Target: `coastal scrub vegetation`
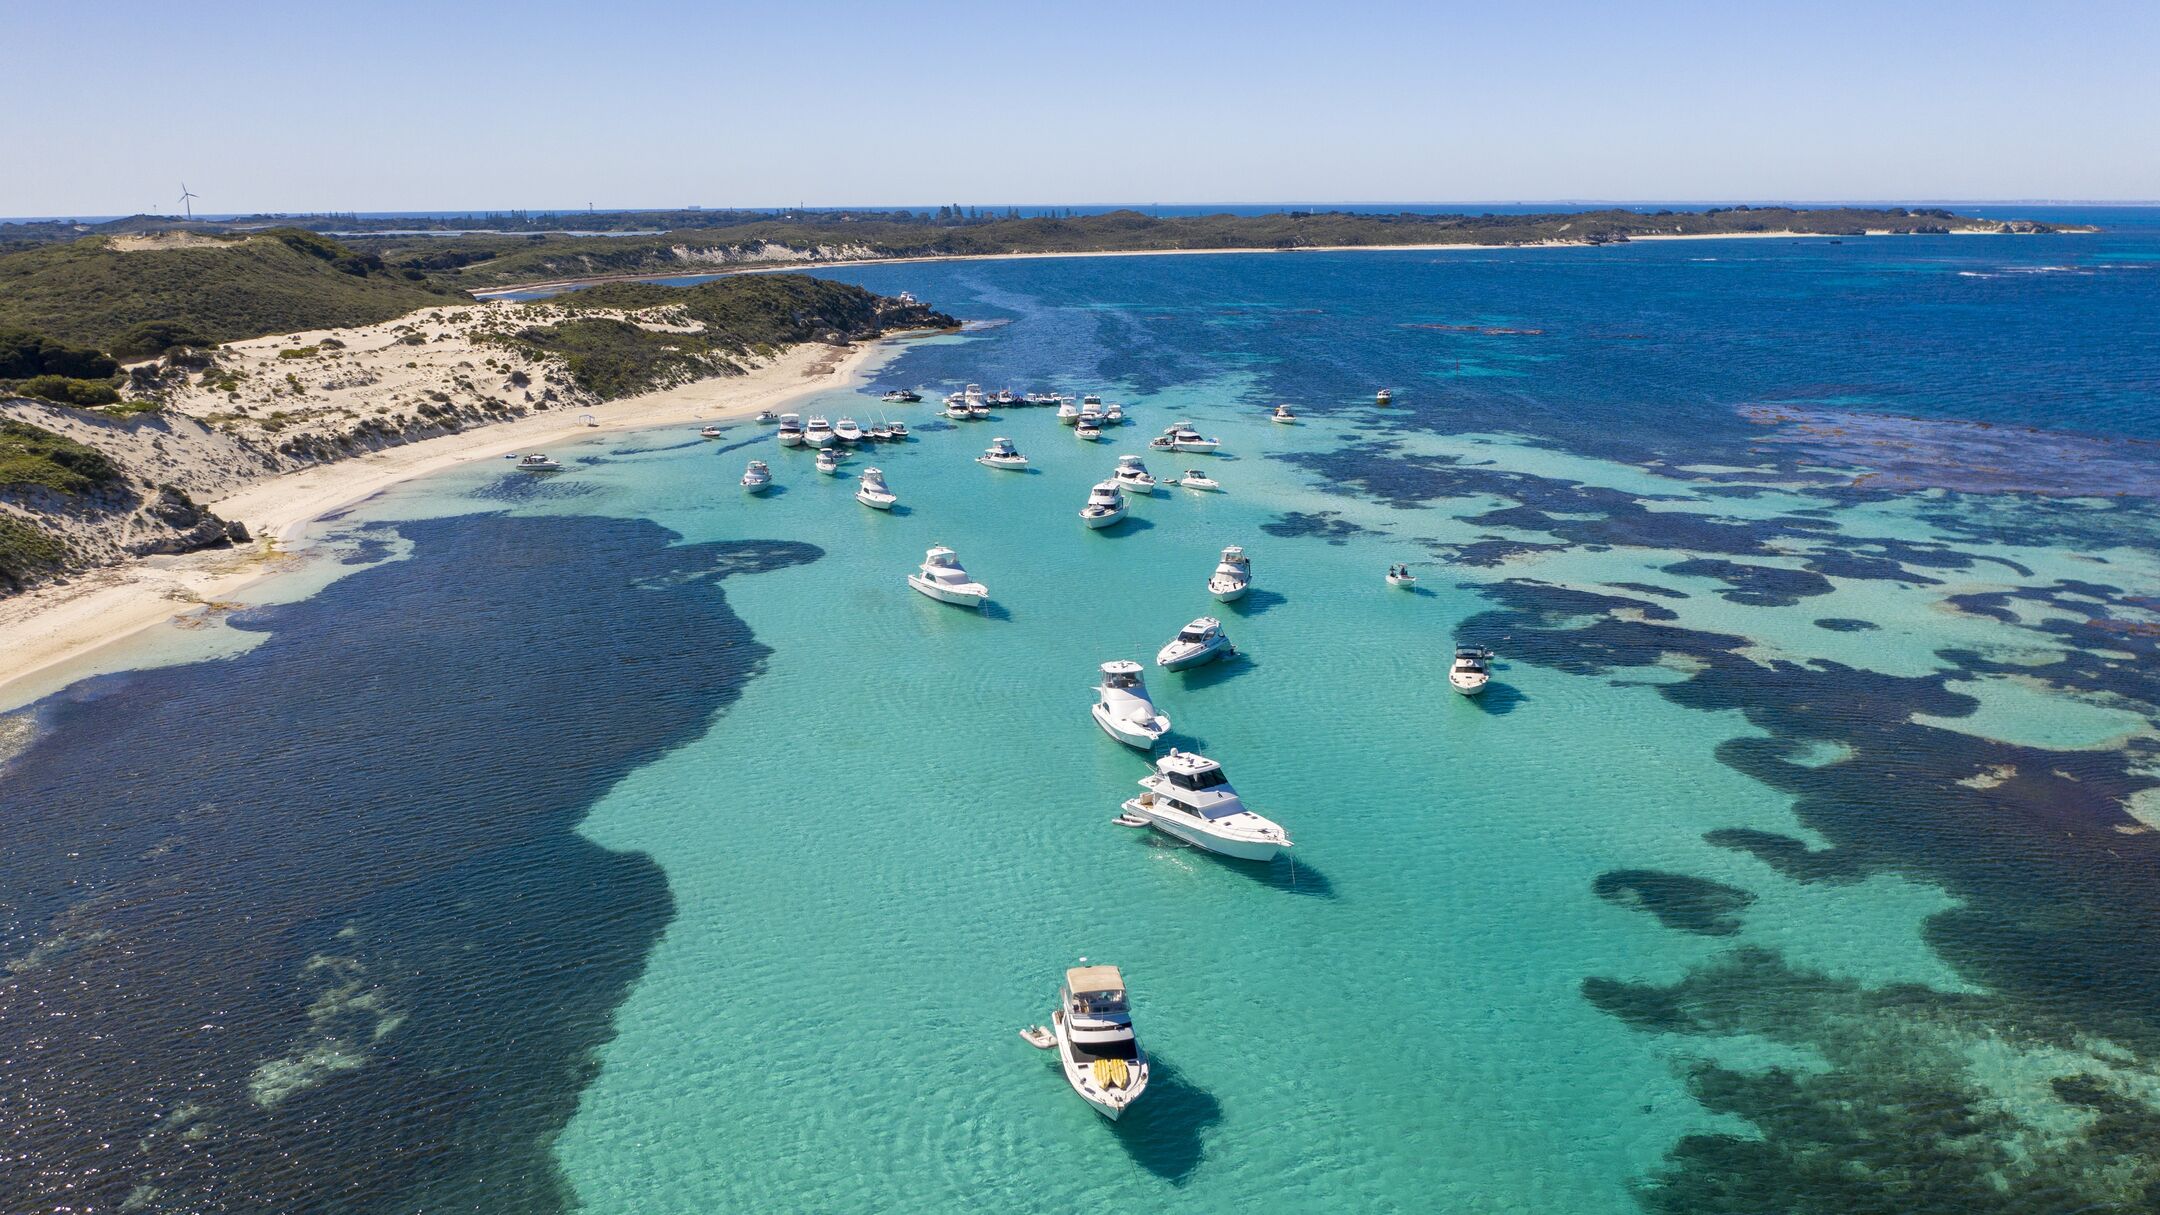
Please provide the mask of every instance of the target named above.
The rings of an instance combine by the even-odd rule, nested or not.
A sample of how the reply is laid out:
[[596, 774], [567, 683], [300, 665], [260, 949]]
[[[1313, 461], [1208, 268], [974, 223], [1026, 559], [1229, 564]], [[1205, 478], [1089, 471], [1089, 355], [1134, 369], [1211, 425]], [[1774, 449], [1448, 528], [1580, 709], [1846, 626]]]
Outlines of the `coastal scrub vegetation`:
[[22, 589], [40, 576], [59, 569], [69, 552], [64, 541], [40, 525], [9, 512], [0, 511], [0, 590], [13, 591]]
[[86, 493], [121, 483], [123, 475], [118, 465], [98, 450], [44, 428], [12, 419], [0, 419], [0, 493], [38, 487], [72, 495]]
[[40, 334], [14, 329], [0, 329], [0, 380], [24, 380], [40, 376], [51, 375], [82, 379], [104, 379], [115, 375], [119, 369], [116, 361], [96, 350], [70, 346]]
[[[608, 284], [548, 300], [550, 312], [571, 314], [552, 325], [530, 325], [486, 338], [537, 359], [560, 359], [575, 385], [605, 400], [714, 375], [736, 373], [741, 359], [829, 335], [851, 338], [872, 336], [889, 327], [950, 327], [954, 319], [919, 307], [898, 305], [857, 286], [797, 275], [759, 275], [722, 279], [686, 288], [630, 283]], [[667, 324], [654, 328], [623, 318], [627, 314], [665, 315]]]
[[103, 236], [0, 253], [0, 328], [40, 335], [62, 347], [91, 347], [121, 358], [148, 357], [179, 345], [201, 346], [277, 332], [362, 325], [388, 320], [423, 307], [466, 298], [457, 288], [415, 281], [385, 267], [381, 259], [311, 232], [293, 228], [224, 235], [164, 247], [121, 247]]

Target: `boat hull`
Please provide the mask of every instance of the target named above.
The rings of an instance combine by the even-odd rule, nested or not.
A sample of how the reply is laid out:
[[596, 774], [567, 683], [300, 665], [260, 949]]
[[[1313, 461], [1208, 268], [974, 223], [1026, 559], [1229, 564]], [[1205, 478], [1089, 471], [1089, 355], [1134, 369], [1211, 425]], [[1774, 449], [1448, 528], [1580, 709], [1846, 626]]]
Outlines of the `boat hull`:
[[1225, 643], [1186, 652], [1174, 653], [1168, 646], [1158, 654], [1157, 664], [1169, 671], [1180, 671], [1201, 665], [1232, 653], [1232, 647]]
[[1235, 584], [1210, 578], [1209, 591], [1217, 601], [1226, 603], [1235, 601], [1243, 597], [1249, 589], [1250, 585], [1249, 581], [1242, 581]]
[[1121, 1098], [1114, 1100], [1094, 1089], [1086, 1080], [1087, 1070], [1075, 1058], [1063, 1015], [1061, 1011], [1052, 1017], [1061, 1070], [1074, 1092], [1099, 1114], [1114, 1122], [1146, 1091], [1149, 1067], [1144, 1057], [1134, 1061], [1135, 1081], [1124, 1090]]
[[1086, 528], [1097, 530], [1113, 527], [1127, 517], [1127, 510], [1121, 507], [1114, 511], [1092, 515], [1083, 510], [1080, 515]]
[[856, 496], [857, 501], [870, 508], [882, 511], [889, 511], [897, 501], [896, 497], [888, 495], [884, 496], [875, 496], [859, 490]]
[[1278, 841], [1250, 840], [1213, 834], [1174, 818], [1158, 814], [1135, 798], [1124, 803], [1124, 810], [1148, 820], [1154, 828], [1194, 846], [1232, 859], [1260, 862], [1270, 861], [1289, 845]]
[[987, 467], [1013, 471], [1023, 470], [1028, 466], [1025, 458], [1014, 460], [995, 460], [985, 457], [978, 457], [977, 462]]
[[908, 575], [909, 585], [927, 597], [952, 605], [978, 609], [987, 597], [983, 592], [953, 590], [917, 575]]
[[1119, 742], [1142, 751], [1152, 751], [1168, 728], [1167, 719], [1158, 715], [1153, 721], [1154, 729], [1144, 729], [1116, 718], [1098, 702], [1090, 711], [1104, 732]]
[[1451, 673], [1448, 681], [1452, 689], [1459, 694], [1466, 696], [1477, 696], [1484, 691], [1489, 682], [1489, 678], [1464, 679]]
[[805, 443], [805, 438], [801, 433], [793, 432], [783, 432], [777, 436], [781, 445], [789, 447], [802, 447]]
[[746, 494], [755, 496], [762, 495], [768, 491], [771, 486], [771, 482], [743, 483], [743, 489]]

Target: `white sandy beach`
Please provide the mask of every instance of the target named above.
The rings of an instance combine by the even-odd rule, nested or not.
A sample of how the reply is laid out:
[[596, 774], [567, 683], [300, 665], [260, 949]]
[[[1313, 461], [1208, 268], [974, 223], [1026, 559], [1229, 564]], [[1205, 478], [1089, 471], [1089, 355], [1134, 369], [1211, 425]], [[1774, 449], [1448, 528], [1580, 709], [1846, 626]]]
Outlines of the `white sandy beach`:
[[241, 596], [248, 585], [295, 566], [312, 522], [409, 480], [471, 461], [536, 450], [598, 433], [743, 418], [853, 381], [895, 350], [888, 341], [841, 348], [806, 343], [741, 376], [710, 379], [593, 407], [589, 426], [575, 410], [548, 411], [255, 480], [207, 504], [220, 516], [245, 523], [255, 537], [254, 545], [142, 560], [99, 569], [0, 602], [0, 709], [20, 705], [66, 682], [62, 669], [118, 640]]

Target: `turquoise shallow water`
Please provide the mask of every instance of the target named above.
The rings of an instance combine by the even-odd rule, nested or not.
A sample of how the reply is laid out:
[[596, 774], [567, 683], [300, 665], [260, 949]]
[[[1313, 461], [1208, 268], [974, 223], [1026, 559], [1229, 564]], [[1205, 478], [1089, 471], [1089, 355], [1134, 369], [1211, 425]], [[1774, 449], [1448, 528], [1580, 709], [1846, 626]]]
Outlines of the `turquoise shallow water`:
[[[1150, 1207], [1495, 1211], [2132, 1210], [2159, 1171], [2139, 1128], [2160, 1127], [2153, 835], [2128, 811], [2160, 777], [2152, 677], [2160, 568], [2150, 503], [1867, 489], [1833, 451], [1770, 446], [1734, 409], [1767, 396], [2007, 423], [2057, 400], [2088, 430], [2141, 433], [2151, 354], [2081, 346], [2149, 324], [2150, 245], [2122, 237], [2087, 275], [1964, 271], [2102, 257], [2043, 244], [1727, 245], [1414, 257], [1219, 258], [863, 268], [855, 278], [1005, 324], [908, 345], [863, 391], [831, 391], [799, 409], [871, 419], [884, 384], [1092, 387], [1128, 404], [1136, 423], [1090, 446], [1038, 409], [952, 426], [913, 406], [917, 441], [856, 456], [883, 469], [906, 510], [879, 515], [751, 424], [702, 444], [688, 430], [592, 440], [546, 482], [479, 466], [400, 488], [338, 524], [352, 576], [200, 643], [216, 660], [88, 682], [50, 703], [0, 793], [53, 807], [6, 869], [16, 999], [71, 1016], [124, 946], [233, 1009], [227, 1040], [200, 1042], [196, 1005], [104, 1010], [76, 1068], [148, 1069], [144, 1100], [118, 1111], [27, 1079], [49, 1163], [102, 1164], [66, 1128], [122, 1126], [141, 1139], [102, 1174], [143, 1209], [268, 1209], [911, 1210]], [[1226, 863], [1108, 822], [1146, 766], [1087, 716], [1097, 663], [1136, 657], [1180, 744], [1222, 759], [1243, 794], [1297, 838], [1296, 863]], [[1123, 966], [1159, 1079], [1118, 1125], [1099, 1120], [1013, 1031], [1046, 1018], [1059, 972], [1081, 955]], [[1117, 531], [1089, 533], [1075, 513], [1117, 456], [1182, 417], [1226, 439], [1223, 457], [1147, 457], [1158, 476], [1204, 467], [1228, 493], [1157, 492]], [[204, 894], [181, 941], [130, 920], [267, 867], [293, 888], [254, 972], [223, 985], [234, 912]], [[980, 616], [927, 601], [903, 582], [932, 543], [952, 544], [996, 601]], [[1220, 614], [1246, 657], [1181, 675], [1152, 668], [1154, 649], [1198, 614]], [[1457, 638], [1500, 650], [1495, 689], [1477, 703], [1446, 693], [1444, 660]], [[1257, 591], [1225, 608], [1203, 590], [1221, 546], [1253, 554]], [[260, 708], [183, 746], [232, 686]], [[1024, 476], [972, 463], [996, 434], [1032, 457]], [[2017, 342], [2069, 315], [2087, 336], [2031, 356]], [[141, 814], [97, 772], [159, 772]], [[735, 482], [752, 455], [771, 461], [781, 490], [747, 500]], [[221, 757], [284, 739], [252, 783]], [[58, 1040], [0, 1008], [5, 1041]], [[324, 678], [353, 691], [354, 719], [311, 691]], [[1384, 374], [1404, 403], [1383, 413], [1363, 398]], [[1417, 594], [1383, 584], [1391, 561], [1417, 566]], [[1535, 338], [1404, 325], [1538, 327]], [[1279, 399], [1305, 407], [1303, 426], [1264, 421]]]

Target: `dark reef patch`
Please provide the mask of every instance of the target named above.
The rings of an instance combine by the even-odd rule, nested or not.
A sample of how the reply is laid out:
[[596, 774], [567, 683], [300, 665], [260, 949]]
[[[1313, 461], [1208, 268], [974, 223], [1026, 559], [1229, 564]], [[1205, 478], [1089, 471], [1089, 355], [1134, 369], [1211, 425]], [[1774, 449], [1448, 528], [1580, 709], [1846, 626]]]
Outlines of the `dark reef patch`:
[[1827, 617], [1813, 621], [1814, 626], [1829, 631], [1843, 633], [1873, 631], [1880, 627], [1872, 622], [1857, 618]]
[[1262, 530], [1270, 535], [1280, 537], [1323, 537], [1331, 545], [1344, 545], [1350, 537], [1375, 534], [1371, 529], [1342, 518], [1339, 512], [1327, 511], [1309, 513], [1292, 511], [1281, 514], [1276, 519], [1261, 525]]
[[717, 591], [718, 579], [815, 559], [808, 544], [675, 544], [656, 524], [599, 518], [478, 516], [399, 524], [411, 557], [350, 575], [309, 600], [252, 612], [236, 624], [269, 632], [257, 648], [229, 659], [93, 678], [39, 704], [39, 735], [0, 775], [9, 828], [0, 879], [0, 1059], [0, 1191], [7, 1209], [134, 1209], [156, 1212], [562, 1210], [570, 1203], [549, 1152], [611, 1032], [611, 1016], [674, 910], [663, 876], [647, 857], [607, 852], [573, 830], [588, 808], [624, 774], [705, 731], [767, 655]]
[[[1684, 1137], [1637, 1192], [1643, 1207], [1659, 1215], [1845, 1215], [1852, 1212], [1909, 1215], [2040, 1215], [2045, 1212], [2144, 1212], [2160, 1198], [2160, 1113], [2142, 1101], [2119, 1066], [2132, 1061], [2092, 1043], [2074, 1024], [2047, 1011], [1997, 996], [1945, 992], [1907, 984], [1875, 989], [1787, 966], [1770, 951], [1742, 947], [1667, 987], [1594, 978], [1583, 983], [1583, 995], [1600, 1009], [1644, 1031], [1693, 1036], [1751, 1034], [1820, 1055], [1829, 1066], [1820, 1070], [1774, 1067], [1749, 1073], [1702, 1060], [1686, 1069], [1687, 1087], [1708, 1110], [1741, 1118], [1759, 1128], [1761, 1135], [1697, 1134]], [[1989, 1088], [1976, 1059], [2005, 1048], [2085, 1061], [2086, 1068], [2052, 1078], [2058, 1110], [2038, 1110]]]
[[1756, 896], [1747, 891], [1695, 876], [1650, 870], [1614, 870], [1600, 875], [1593, 884], [1593, 893], [1607, 901], [1649, 912], [1665, 927], [1700, 935], [1721, 936], [1736, 934], [1742, 926], [1738, 915], [1754, 902]]
[[1471, 542], [1436, 546], [1438, 550], [1458, 564], [1474, 567], [1491, 568], [1505, 564], [1516, 557], [1546, 552], [1565, 551], [1569, 546], [1565, 544], [1545, 544], [1490, 537]]
[[1727, 588], [1716, 593], [1729, 601], [1752, 606], [1792, 606], [1803, 598], [1829, 594], [1834, 588], [1827, 578], [1808, 570], [1794, 570], [1707, 558], [1692, 558], [1662, 566], [1664, 572], [1682, 576], [1710, 578], [1725, 583]]

